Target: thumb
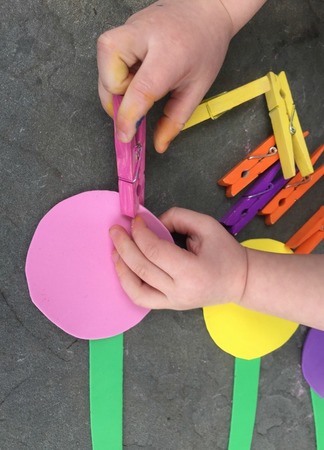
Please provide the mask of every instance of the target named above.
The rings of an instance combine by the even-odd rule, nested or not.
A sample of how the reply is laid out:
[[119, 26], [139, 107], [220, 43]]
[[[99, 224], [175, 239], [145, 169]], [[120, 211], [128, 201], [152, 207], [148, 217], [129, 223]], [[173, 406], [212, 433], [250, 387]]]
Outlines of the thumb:
[[188, 250], [197, 256], [201, 250], [203, 243], [207, 240], [203, 237], [210, 234], [212, 235], [212, 223], [214, 220], [209, 216], [185, 209], [174, 207], [163, 214], [160, 218], [161, 221], [170, 232], [175, 232], [186, 236], [186, 245]]
[[136, 125], [147, 113], [154, 103], [159, 100], [167, 94], [175, 83], [175, 74], [171, 73], [167, 64], [160, 64], [163, 59], [156, 50], [149, 50], [146, 55], [141, 65], [131, 80], [128, 77], [129, 83], [122, 102], [119, 109], [116, 123], [118, 136], [122, 142], [130, 142], [136, 131]]
[[174, 207], [163, 213], [159, 218], [160, 220], [166, 227], [171, 233], [174, 232], [190, 236], [201, 236], [202, 234], [201, 230], [214, 223], [214, 219], [210, 216], [182, 208]]

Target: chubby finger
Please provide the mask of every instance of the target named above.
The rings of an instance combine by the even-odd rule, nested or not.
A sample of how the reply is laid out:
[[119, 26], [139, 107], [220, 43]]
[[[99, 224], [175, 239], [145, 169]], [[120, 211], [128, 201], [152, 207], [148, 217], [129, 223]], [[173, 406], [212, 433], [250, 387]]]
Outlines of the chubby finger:
[[109, 231], [110, 235], [116, 250], [123, 261], [126, 265], [137, 277], [150, 286], [162, 292], [168, 291], [173, 283], [172, 278], [166, 273], [150, 261], [141, 251], [135, 243], [121, 226], [115, 225]]
[[[178, 82], [178, 73], [173, 67], [168, 59], [168, 55], [163, 55], [154, 48], [148, 48], [147, 53], [136, 73], [127, 88], [117, 116], [117, 131], [120, 133], [119, 138], [124, 142], [129, 142], [136, 132], [136, 125], [141, 118], [146, 115], [155, 102], [159, 100], [171, 91]], [[179, 127], [179, 131], [183, 128], [181, 122]]]
[[172, 141], [180, 132], [183, 128], [185, 124], [191, 116], [194, 110], [201, 101], [207, 90], [207, 88], [202, 87], [197, 83], [193, 85], [189, 85], [185, 88], [177, 89], [173, 91], [170, 98], [167, 102], [164, 108], [163, 115], [159, 120], [154, 131], [154, 144], [155, 148], [158, 153], [164, 153]]
[[[138, 216], [133, 220], [132, 229], [132, 236], [137, 246], [145, 257], [153, 264], [171, 277], [173, 281], [177, 277], [178, 273], [183, 271], [185, 266], [189, 263], [193, 255], [171, 242], [161, 239], [147, 227], [144, 221], [140, 216]], [[168, 292], [167, 288], [164, 292]]]
[[184, 124], [183, 122], [179, 122], [165, 115], [164, 115], [159, 119], [155, 128], [154, 133], [153, 140], [155, 149], [159, 153], [164, 153], [168, 148], [170, 144], [181, 131], [183, 128]]
[[173, 207], [161, 215], [159, 218], [166, 227], [170, 232], [175, 232], [186, 235], [195, 235], [199, 236], [202, 230], [207, 230], [208, 226], [214, 225], [215, 221], [214, 219], [207, 215], [183, 208]]
[[173, 207], [160, 216], [160, 220], [170, 232], [176, 232], [187, 236], [187, 248], [194, 254], [199, 256], [203, 251], [205, 249], [209, 250], [210, 242], [214, 241], [217, 237], [221, 243], [225, 236], [228, 240], [228, 232], [212, 217], [204, 214], [181, 208]]
[[165, 294], [144, 282], [128, 267], [116, 251], [114, 252], [113, 258], [117, 275], [123, 289], [128, 296], [136, 305], [151, 309], [166, 309], [170, 307], [168, 299]]
[[[134, 43], [130, 29], [125, 27], [119, 27], [101, 34], [97, 42], [97, 61], [100, 81], [104, 89], [113, 94], [123, 94], [126, 90], [133, 76], [130, 72], [130, 68], [137, 62], [137, 57], [134, 51]], [[128, 50], [132, 48], [132, 52]]]
[[114, 112], [112, 98], [112, 94], [103, 87], [100, 77], [98, 80], [98, 92], [99, 96], [102, 106], [108, 115], [112, 118], [114, 118]]

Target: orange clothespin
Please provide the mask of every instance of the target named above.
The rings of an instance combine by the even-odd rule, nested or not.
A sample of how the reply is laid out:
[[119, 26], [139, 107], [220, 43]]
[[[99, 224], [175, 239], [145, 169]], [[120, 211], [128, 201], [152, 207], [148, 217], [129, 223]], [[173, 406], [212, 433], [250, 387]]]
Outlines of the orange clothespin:
[[[323, 164], [313, 172], [314, 173], [303, 178], [300, 172], [287, 183], [273, 198], [259, 213], [259, 214], [267, 216], [265, 218], [265, 223], [269, 225], [273, 224], [300, 198], [318, 181], [319, 181], [324, 174], [324, 164]], [[324, 145], [321, 145], [318, 149], [314, 151], [311, 157], [312, 164], [315, 164], [322, 154], [324, 150]]]
[[287, 246], [294, 250], [294, 253], [299, 254], [306, 254], [311, 253], [314, 248], [324, 239], [324, 206], [321, 206], [317, 212], [286, 242]]
[[[226, 187], [226, 196], [230, 198], [234, 196], [247, 186], [280, 158], [278, 152], [276, 145], [274, 136], [271, 136], [261, 144], [253, 151], [247, 155], [245, 159], [239, 163], [227, 173], [222, 178], [218, 180], [218, 184]], [[304, 137], [308, 136], [309, 132], [307, 131], [303, 133]]]
[[239, 163], [219, 180], [218, 179], [218, 184], [226, 187], [226, 197], [233, 197], [248, 185], [275, 162], [278, 161], [279, 157], [277, 149], [275, 146], [275, 140], [274, 136], [271, 136], [258, 146], [255, 150], [248, 154], [244, 160]]

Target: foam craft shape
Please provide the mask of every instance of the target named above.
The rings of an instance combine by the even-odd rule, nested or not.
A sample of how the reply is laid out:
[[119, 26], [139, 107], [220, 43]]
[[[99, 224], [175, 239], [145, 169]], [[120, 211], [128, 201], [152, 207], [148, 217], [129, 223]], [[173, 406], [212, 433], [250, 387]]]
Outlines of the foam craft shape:
[[324, 331], [314, 329], [310, 329], [304, 343], [302, 357], [302, 369], [304, 377], [310, 387], [311, 398], [314, 416], [314, 420], [317, 450], [324, 450], [324, 431], [323, 427], [324, 419], [324, 344]]
[[310, 389], [311, 397], [314, 416], [315, 433], [316, 441], [316, 446], [317, 450], [324, 450], [324, 430], [323, 426], [324, 420], [324, 399], [317, 394], [311, 387]]
[[322, 398], [324, 398], [324, 331], [319, 330], [315, 329], [310, 329], [307, 336], [303, 347], [302, 360], [302, 368], [303, 374], [307, 382], [314, 391]]
[[93, 450], [123, 450], [123, 333], [116, 336], [105, 339], [89, 341], [89, 376], [91, 437]]
[[235, 357], [234, 381], [232, 403], [231, 423], [228, 450], [250, 450], [252, 442], [257, 407], [258, 393], [259, 378], [261, 362], [261, 358], [256, 358], [252, 360], [246, 360]]
[[[212, 306], [203, 308], [203, 313], [206, 326], [211, 337], [218, 346], [228, 353], [236, 357], [248, 360], [264, 356], [282, 346], [293, 335], [299, 325], [290, 321], [260, 313], [246, 309], [238, 305], [228, 303], [228, 304]], [[294, 253], [284, 243], [270, 239], [251, 239], [241, 244], [249, 248], [271, 252], [289, 254]]]
[[[130, 300], [121, 287], [114, 268], [111, 256], [113, 246], [108, 231], [113, 224], [119, 224], [130, 231], [130, 219], [120, 214], [119, 194], [111, 191], [88, 191], [69, 198], [57, 204], [41, 220], [32, 239], [27, 255], [26, 266], [27, 282], [32, 300], [45, 316], [64, 331], [78, 338], [89, 339], [100, 339], [117, 335], [131, 328], [139, 322], [148, 314], [149, 310], [135, 305]], [[162, 239], [173, 241], [170, 233], [156, 217], [141, 205], [138, 211], [149, 227]]]

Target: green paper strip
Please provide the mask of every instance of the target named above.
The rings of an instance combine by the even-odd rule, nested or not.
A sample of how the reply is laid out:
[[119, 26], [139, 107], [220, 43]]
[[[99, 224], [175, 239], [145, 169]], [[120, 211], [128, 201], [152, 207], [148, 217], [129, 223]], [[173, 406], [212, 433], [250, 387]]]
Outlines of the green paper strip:
[[311, 388], [310, 390], [313, 409], [316, 440], [317, 450], [324, 450], [324, 399], [321, 397]]
[[257, 358], [250, 360], [235, 358], [234, 381], [233, 392], [232, 411], [231, 424], [228, 450], [250, 450], [252, 441], [257, 407], [259, 378], [261, 358]]
[[92, 445], [93, 450], [122, 450], [123, 426], [122, 418], [123, 414], [123, 334], [109, 338], [89, 341], [89, 360], [90, 408], [90, 414]]

